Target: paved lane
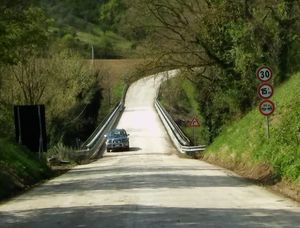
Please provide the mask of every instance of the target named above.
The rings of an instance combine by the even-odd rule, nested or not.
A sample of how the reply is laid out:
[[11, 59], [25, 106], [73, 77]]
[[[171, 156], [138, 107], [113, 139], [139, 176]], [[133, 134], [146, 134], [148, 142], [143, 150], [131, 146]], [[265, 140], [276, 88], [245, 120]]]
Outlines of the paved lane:
[[299, 204], [285, 198], [278, 196], [248, 182], [230, 172], [200, 161], [179, 158], [175, 155], [175, 151], [153, 107], [153, 102], [159, 82], [159, 78], [148, 77], [137, 82], [130, 87], [126, 99], [126, 109], [119, 123], [119, 127], [126, 128], [130, 135], [131, 151], [125, 152], [106, 153], [103, 159], [88, 165], [79, 166], [67, 173], [22, 195], [7, 203], [0, 206], [0, 227], [123, 227], [149, 228], [160, 227], [261, 227], [300, 227], [300, 209]]

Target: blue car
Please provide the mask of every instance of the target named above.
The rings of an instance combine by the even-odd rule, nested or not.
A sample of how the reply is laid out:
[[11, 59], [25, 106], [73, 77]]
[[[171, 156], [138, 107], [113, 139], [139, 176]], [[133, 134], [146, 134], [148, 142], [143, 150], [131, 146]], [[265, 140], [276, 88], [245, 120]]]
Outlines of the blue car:
[[106, 148], [107, 152], [121, 150], [129, 150], [129, 140], [128, 136], [130, 135], [124, 130], [126, 129], [112, 129], [106, 136], [105, 134], [106, 140]]

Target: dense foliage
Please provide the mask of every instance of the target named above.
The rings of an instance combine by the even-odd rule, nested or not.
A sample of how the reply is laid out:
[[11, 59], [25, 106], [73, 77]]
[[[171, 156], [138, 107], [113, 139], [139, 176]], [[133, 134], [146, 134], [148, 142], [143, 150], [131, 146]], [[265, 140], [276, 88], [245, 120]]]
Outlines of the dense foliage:
[[[122, 55], [134, 46], [123, 37], [130, 39], [147, 58], [153, 60], [151, 64], [147, 66], [153, 69], [165, 69], [180, 68], [186, 72], [186, 77], [196, 85], [198, 92], [198, 101], [204, 124], [209, 130], [209, 142], [219, 133], [221, 127], [229, 121], [246, 113], [257, 101], [255, 94], [257, 83], [254, 79], [254, 73], [259, 65], [264, 64], [271, 66], [276, 76], [274, 81], [275, 85], [282, 82], [292, 73], [298, 71], [299, 43], [299, 1], [295, 0], [242, 1], [224, 0], [212, 1], [198, 0], [194, 1], [172, 0], [140, 0], [128, 1], [124, 0], [82, 1], [65, 0], [61, 1], [50, 1], [44, 0], [25, 3], [15, 0], [1, 6], [0, 28], [2, 32], [0, 37], [1, 57], [1, 62], [5, 64], [10, 63], [27, 64], [25, 60], [32, 56], [44, 56], [48, 46], [50, 36], [55, 48], [70, 48], [79, 52], [88, 57], [92, 47], [96, 57], [116, 57]], [[45, 9], [46, 14], [40, 9], [35, 6]]]
[[[27, 1], [19, 0], [2, 0], [0, 6], [0, 187], [0, 199], [14, 194], [27, 188], [52, 174], [46, 164], [43, 154], [38, 158], [36, 154], [29, 151], [24, 146], [14, 144], [14, 134], [13, 105], [45, 104], [46, 114], [46, 124], [49, 148], [56, 153], [48, 153], [48, 156], [62, 154], [70, 148], [65, 146], [78, 147], [91, 133], [104, 115], [108, 113], [114, 104], [115, 97], [110, 94], [112, 98], [106, 103], [102, 87], [106, 86], [108, 90], [113, 88], [114, 83], [109, 74], [102, 70], [96, 70], [94, 63], [82, 60], [90, 57], [90, 52], [93, 47], [96, 57], [115, 57], [125, 53], [130, 47], [131, 43], [114, 33], [109, 26], [101, 23], [111, 23], [111, 21], [104, 22], [109, 14], [110, 7], [115, 8], [117, 1], [111, 6], [108, 1], [79, 1], [69, 0], [59, 1], [31, 0]], [[110, 81], [110, 86], [105, 85], [103, 78]]]
[[[16, 104], [46, 104], [47, 122], [51, 145], [60, 142], [74, 146], [79, 138], [83, 140], [93, 129], [98, 119], [100, 108], [108, 109], [111, 104], [111, 90], [115, 89], [107, 78], [105, 83], [98, 78], [105, 78], [101, 72], [92, 71], [90, 66], [82, 62], [82, 58], [114, 58], [128, 56], [138, 53], [150, 61], [145, 67], [146, 72], [155, 72], [167, 69], [181, 69], [183, 73], [181, 79], [189, 82], [175, 84], [165, 99], [171, 99], [174, 104], [177, 99], [182, 99], [178, 109], [191, 105], [194, 112], [202, 115], [204, 141], [212, 142], [224, 126], [234, 119], [238, 119], [249, 111], [257, 101], [255, 72], [258, 66], [265, 64], [272, 67], [275, 75], [273, 83], [277, 85], [289, 78], [293, 73], [299, 71], [300, 26], [299, 22], [300, 8], [299, 0], [175, 0], [27, 0], [2, 0], [0, 6], [0, 137], [12, 138], [14, 134], [12, 107]], [[268, 159], [272, 156], [272, 164], [277, 170], [294, 180], [298, 179], [299, 162], [291, 163], [297, 154], [285, 155], [279, 146], [270, 152], [272, 144], [267, 148], [256, 148], [262, 153], [258, 155]], [[281, 130], [274, 135], [274, 143], [285, 145], [292, 141], [291, 151], [298, 150], [298, 133], [289, 131], [299, 116], [298, 114], [286, 119], [280, 126]], [[10, 145], [10, 141], [0, 139], [9, 151], [23, 150]], [[104, 94], [100, 87], [108, 87], [108, 102], [103, 104]], [[6, 169], [1, 160], [7, 158], [1, 147], [0, 168]], [[0, 174], [0, 181], [7, 176]], [[284, 163], [278, 157], [285, 157]], [[288, 139], [282, 136], [287, 133]], [[105, 115], [101, 109], [100, 115]], [[27, 158], [22, 161], [27, 164]]]
[[132, 42], [125, 38], [119, 31], [119, 24], [123, 17], [123, 15], [126, 10], [122, 0], [90, 0], [86, 1], [66, 0], [57, 0], [53, 1], [45, 0], [39, 0], [39, 4], [46, 12], [49, 17], [53, 18], [54, 22], [50, 29], [53, 33], [53, 35], [59, 42], [59, 47], [65, 47], [78, 51], [85, 58], [92, 58], [92, 50], [95, 58], [118, 58], [130, 55], [132, 52]]
[[146, 24], [147, 42], [145, 46], [145, 54], [148, 58], [152, 57], [153, 60], [149, 67], [167, 69], [179, 68], [187, 72], [187, 79], [192, 80], [197, 87], [199, 107], [204, 119], [204, 124], [208, 127], [210, 142], [219, 132], [221, 127], [232, 119], [238, 118], [249, 110], [257, 102], [255, 72], [258, 66], [265, 64], [272, 67], [275, 75], [274, 83], [277, 84], [285, 80], [290, 74], [299, 70], [299, 23], [298, 16], [300, 11], [298, 0], [281, 0], [255, 1], [213, 0], [208, 1], [202, 0], [136, 0], [135, 3], [130, 3], [139, 20], [134, 20], [136, 29]]
[[13, 0], [11, 1], [5, 1], [4, 5], [1, 2], [0, 11], [0, 64], [12, 64], [18, 62], [22, 62], [26, 61], [27, 57], [35, 55], [41, 54], [46, 47], [49, 34], [48, 29], [50, 22], [51, 21], [47, 18], [42, 10], [36, 7], [29, 7], [28, 2], [24, 3], [23, 1]]
[[[81, 56], [66, 48], [57, 48], [57, 39], [53, 38], [51, 28], [53, 21], [46, 14], [43, 9], [37, 7], [37, 1], [22, 3], [24, 2], [15, 0], [6, 2], [0, 6], [1, 13], [0, 16], [0, 89], [0, 137], [7, 137], [12, 138], [14, 134], [13, 117], [13, 105], [46, 104], [46, 119], [50, 145], [54, 144], [61, 141], [71, 146], [75, 144], [76, 136], [84, 141], [95, 127], [98, 120], [98, 111], [100, 107], [101, 97], [101, 91], [98, 79], [99, 74], [92, 71], [89, 65], [82, 61]], [[90, 105], [94, 105], [91, 111]]]

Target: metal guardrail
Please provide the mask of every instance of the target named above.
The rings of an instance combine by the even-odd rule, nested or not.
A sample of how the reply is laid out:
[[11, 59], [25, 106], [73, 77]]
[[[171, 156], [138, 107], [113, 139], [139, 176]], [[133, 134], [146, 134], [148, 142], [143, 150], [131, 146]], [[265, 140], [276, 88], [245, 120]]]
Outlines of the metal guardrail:
[[119, 119], [125, 107], [124, 105], [125, 101], [126, 91], [127, 93], [128, 86], [127, 85], [124, 89], [122, 98], [120, 102], [116, 105], [112, 112], [107, 115], [104, 119], [98, 126], [86, 141], [81, 145], [80, 149], [75, 151], [70, 155], [70, 159], [77, 161], [79, 161], [93, 159], [102, 155], [103, 151], [102, 148], [105, 142], [105, 138], [104, 135], [113, 128]]
[[76, 161], [89, 160], [100, 156], [101, 154], [101, 149], [103, 146], [105, 142], [105, 136], [104, 138], [105, 133], [112, 129], [124, 110], [124, 105], [121, 101], [113, 110], [108, 116], [95, 130], [92, 134], [81, 147], [79, 150], [75, 151], [71, 154], [71, 159]]
[[[70, 158], [77, 161], [93, 159], [101, 155], [102, 148], [105, 142], [104, 134], [113, 128], [119, 119], [124, 109], [125, 98], [128, 87], [127, 85], [123, 92], [122, 98], [119, 104], [116, 105], [112, 112], [108, 115], [104, 119], [98, 126], [88, 139], [82, 144], [80, 149], [73, 152]], [[169, 114], [159, 102], [156, 98], [155, 103], [155, 107], [168, 133], [177, 149], [182, 153], [189, 154], [200, 151], [204, 151], [206, 147], [205, 145], [191, 146], [191, 142], [185, 135]]]
[[187, 146], [191, 144], [190, 140], [188, 139], [179, 127], [171, 117], [170, 115], [160, 103], [156, 98], [155, 105], [158, 110], [162, 115], [166, 121], [168, 125], [171, 129], [177, 139], [180, 143], [182, 145]]
[[159, 116], [163, 123], [171, 139], [178, 150], [179, 152], [190, 155], [191, 154], [195, 152], [203, 151], [206, 149], [206, 145], [191, 146], [191, 142], [190, 141], [171, 117], [170, 115], [164, 108], [157, 99], [156, 99], [154, 104]]

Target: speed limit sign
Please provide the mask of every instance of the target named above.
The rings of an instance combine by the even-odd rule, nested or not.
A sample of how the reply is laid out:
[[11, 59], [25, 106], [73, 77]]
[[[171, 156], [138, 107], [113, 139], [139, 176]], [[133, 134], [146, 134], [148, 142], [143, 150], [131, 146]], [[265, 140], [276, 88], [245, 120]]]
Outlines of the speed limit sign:
[[264, 83], [260, 85], [259, 86], [257, 90], [259, 97], [263, 99], [270, 99], [268, 98], [272, 97], [273, 93], [273, 89], [272, 85], [271, 85], [267, 83]]
[[256, 73], [256, 77], [261, 81], [263, 82], [267, 82], [272, 79], [272, 72], [271, 68], [270, 68], [266, 66], [262, 66], [258, 68]]
[[266, 116], [268, 116], [272, 114], [275, 110], [275, 105], [272, 101], [268, 100], [265, 100], [261, 102], [259, 106], [259, 109], [261, 113], [262, 114]]

